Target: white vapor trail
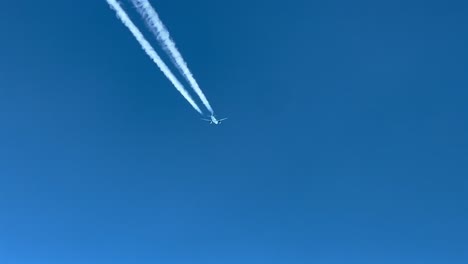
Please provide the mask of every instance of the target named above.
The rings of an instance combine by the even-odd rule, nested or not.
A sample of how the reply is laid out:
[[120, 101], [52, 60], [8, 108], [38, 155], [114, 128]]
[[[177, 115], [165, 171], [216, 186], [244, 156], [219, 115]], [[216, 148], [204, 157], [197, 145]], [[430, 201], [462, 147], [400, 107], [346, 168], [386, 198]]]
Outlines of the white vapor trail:
[[110, 6], [116, 13], [118, 17], [122, 22], [130, 31], [141, 46], [142, 48], [153, 61], [170, 81], [174, 86], [190, 104], [195, 110], [202, 114], [201, 110], [183, 86], [177, 79], [173, 74], [168, 67], [162, 60], [156, 52], [151, 45], [145, 38], [139, 29], [135, 25], [131, 20], [127, 14], [116, 0], [107, 0], [107, 2]]
[[150, 29], [159, 41], [161, 45], [166, 52], [171, 58], [174, 64], [185, 78], [196, 93], [200, 98], [202, 102], [209, 111], [213, 113], [212, 108], [208, 101], [188, 67], [181, 54], [178, 50], [174, 42], [171, 38], [169, 32], [159, 17], [159, 16], [148, 0], [132, 0], [133, 3], [142, 17], [144, 18]]

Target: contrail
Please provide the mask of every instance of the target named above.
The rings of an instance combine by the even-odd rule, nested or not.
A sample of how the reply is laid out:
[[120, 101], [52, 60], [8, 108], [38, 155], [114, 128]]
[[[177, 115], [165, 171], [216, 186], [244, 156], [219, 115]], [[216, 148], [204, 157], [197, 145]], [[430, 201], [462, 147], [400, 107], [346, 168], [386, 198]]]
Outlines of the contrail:
[[118, 17], [122, 22], [131, 32], [135, 38], [139, 43], [143, 49], [164, 74], [171, 82], [174, 86], [191, 105], [195, 110], [202, 114], [201, 110], [188, 93], [183, 86], [177, 79], [173, 74], [168, 67], [162, 60], [156, 52], [151, 45], [145, 38], [139, 29], [135, 25], [131, 20], [127, 14], [122, 8], [116, 0], [107, 0], [107, 2], [110, 6], [116, 13]]
[[208, 101], [188, 67], [181, 54], [178, 50], [167, 29], [159, 17], [159, 16], [155, 10], [151, 5], [148, 0], [132, 0], [133, 3], [142, 17], [144, 18], [150, 29], [159, 41], [161, 45], [166, 52], [171, 58], [171, 59], [180, 72], [185, 78], [196, 93], [200, 98], [202, 102], [209, 111], [213, 113], [211, 106]]

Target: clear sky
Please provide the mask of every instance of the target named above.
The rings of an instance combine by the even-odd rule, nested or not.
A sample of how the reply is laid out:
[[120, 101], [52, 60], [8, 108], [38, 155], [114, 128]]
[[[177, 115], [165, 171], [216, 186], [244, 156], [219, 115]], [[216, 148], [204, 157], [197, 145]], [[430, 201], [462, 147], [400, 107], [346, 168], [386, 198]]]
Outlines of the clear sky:
[[[219, 117], [230, 117], [222, 126], [210, 126], [192, 109], [144, 53], [104, 0], [80, 1], [73, 0], [25, 1], [2, 2], [0, 15], [0, 264], [259, 264], [340, 264], [344, 263], [455, 264], [468, 263], [468, 27], [468, 1], [396, 0], [383, 1], [235, 0], [151, 0]], [[151, 37], [128, 0], [121, 1], [139, 27]]]

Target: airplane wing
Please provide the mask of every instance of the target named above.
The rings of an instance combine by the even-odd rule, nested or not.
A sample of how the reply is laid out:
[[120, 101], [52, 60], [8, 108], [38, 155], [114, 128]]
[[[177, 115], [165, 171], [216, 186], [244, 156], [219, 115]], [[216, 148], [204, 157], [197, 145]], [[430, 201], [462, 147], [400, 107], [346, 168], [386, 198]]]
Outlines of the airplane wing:
[[200, 119], [202, 120], [211, 122], [211, 120], [202, 118]]
[[223, 119], [219, 119], [218, 121], [222, 121], [227, 119], [229, 118], [221, 118]]

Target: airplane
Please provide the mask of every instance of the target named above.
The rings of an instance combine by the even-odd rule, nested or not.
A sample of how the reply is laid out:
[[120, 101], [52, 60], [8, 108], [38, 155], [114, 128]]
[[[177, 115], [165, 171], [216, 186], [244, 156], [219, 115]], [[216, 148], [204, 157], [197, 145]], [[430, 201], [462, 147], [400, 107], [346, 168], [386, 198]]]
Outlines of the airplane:
[[206, 119], [202, 118], [202, 120], [210, 122], [210, 124], [214, 124], [217, 125], [221, 124], [221, 121], [225, 120], [228, 118], [223, 118], [218, 120], [213, 114], [212, 116], [211, 114], [210, 119]]

